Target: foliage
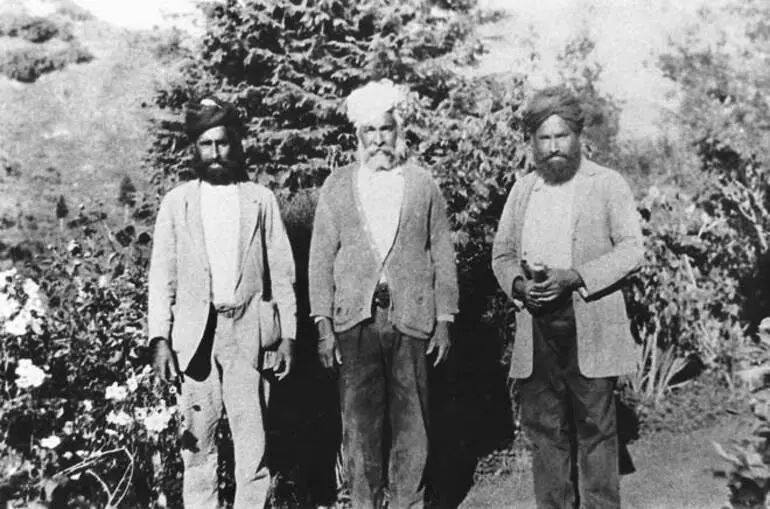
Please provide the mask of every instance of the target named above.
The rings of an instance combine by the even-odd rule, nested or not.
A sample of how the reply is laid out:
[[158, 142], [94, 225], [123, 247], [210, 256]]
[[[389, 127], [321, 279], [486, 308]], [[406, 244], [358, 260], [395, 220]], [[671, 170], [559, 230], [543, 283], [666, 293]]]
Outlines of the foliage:
[[[702, 14], [702, 23], [713, 26], [713, 33], [701, 31], [690, 34], [661, 59], [661, 68], [682, 88], [682, 101], [679, 114], [673, 121], [681, 126], [682, 141], [693, 149], [701, 165], [694, 169], [707, 183], [696, 198], [707, 213], [715, 217], [723, 218], [734, 231], [735, 243], [721, 244], [728, 249], [720, 265], [730, 268], [730, 276], [742, 283], [755, 279], [757, 260], [768, 252], [768, 233], [770, 229], [770, 186], [766, 174], [770, 159], [763, 149], [770, 141], [767, 125], [770, 121], [770, 104], [763, 98], [770, 81], [767, 62], [770, 57], [770, 29], [767, 24], [770, 9], [764, 1], [748, 0], [721, 9], [705, 10]], [[741, 286], [741, 293], [751, 301], [767, 303], [767, 280], [753, 286]], [[749, 308], [746, 315], [753, 327], [766, 315], [767, 309]], [[726, 26], [736, 26], [737, 30], [727, 31]]]
[[770, 361], [770, 317], [762, 322], [759, 331], [759, 341], [747, 348], [745, 368], [738, 373], [752, 391], [752, 409], [756, 420], [752, 427], [750, 437], [735, 442], [728, 449], [717, 443], [713, 443], [718, 453], [731, 464], [731, 468], [727, 475], [730, 492], [730, 509], [760, 509], [766, 507], [767, 496], [770, 491]]
[[67, 27], [48, 18], [23, 14], [18, 14], [4, 13], [0, 18], [0, 36], [11, 37], [17, 37], [33, 43], [43, 43], [55, 37], [65, 40], [69, 40], [72, 36]]
[[[430, 63], [454, 50], [470, 28], [463, 16], [438, 17], [432, 15], [427, 3], [406, 2], [322, 0], [299, 3], [290, 0], [239, 2], [231, 0], [222, 5], [212, 6], [208, 12], [209, 28], [198, 57], [190, 60], [183, 80], [158, 92], [156, 104], [177, 113], [190, 98], [213, 93], [227, 96], [237, 104], [248, 124], [246, 151], [252, 169], [257, 168], [263, 181], [288, 190], [317, 186], [333, 168], [350, 161], [354, 144], [352, 129], [344, 116], [342, 99], [358, 86], [372, 78], [387, 77], [410, 84], [418, 92], [432, 99], [434, 105], [448, 93], [440, 70]], [[183, 150], [188, 145], [179, 122], [167, 121], [158, 124], [150, 164], [156, 172], [155, 183], [166, 188], [178, 178], [189, 178], [188, 160]], [[471, 50], [455, 58], [472, 58]]]
[[93, 59], [93, 54], [80, 44], [72, 43], [66, 47], [53, 50], [43, 47], [37, 46], [12, 49], [0, 54], [0, 73], [11, 79], [26, 83], [35, 82], [41, 75], [61, 69], [69, 65], [88, 62]]
[[179, 459], [173, 455], [176, 423], [173, 395], [154, 386], [144, 342], [146, 287], [145, 283], [150, 235], [133, 224], [117, 232], [105, 231], [101, 217], [89, 218], [81, 211], [81, 229], [76, 239], [54, 246], [26, 272], [26, 277], [15, 271], [6, 273], [0, 301], [4, 303], [0, 339], [0, 393], [0, 432], [4, 438], [0, 484], [12, 500], [33, 500], [47, 485], [69, 504], [80, 498], [114, 508], [123, 500], [144, 507], [153, 507], [161, 497], [172, 496]]

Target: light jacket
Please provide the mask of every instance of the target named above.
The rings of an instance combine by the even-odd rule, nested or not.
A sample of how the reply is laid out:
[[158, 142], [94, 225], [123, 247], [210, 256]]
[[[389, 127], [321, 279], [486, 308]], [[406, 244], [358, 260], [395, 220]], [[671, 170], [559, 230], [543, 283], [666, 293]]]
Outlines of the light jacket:
[[[574, 293], [573, 300], [576, 321], [578, 361], [581, 374], [590, 378], [615, 376], [631, 372], [635, 369], [640, 357], [640, 351], [632, 336], [620, 285], [627, 276], [639, 268], [644, 258], [642, 233], [633, 195], [627, 183], [619, 173], [584, 159], [575, 175], [572, 235], [572, 266], [582, 277], [584, 287]], [[492, 267], [502, 289], [513, 299], [513, 283], [517, 277], [524, 277], [521, 267], [521, 239], [525, 213], [536, 178], [536, 173], [531, 173], [515, 183], [504, 207], [493, 246]], [[512, 378], [525, 378], [531, 375], [533, 359], [533, 333], [531, 313], [521, 307], [517, 313], [517, 321], [510, 372]]]
[[[184, 370], [198, 347], [207, 324], [211, 302], [211, 277], [201, 217], [200, 196], [200, 181], [196, 180], [182, 184], [167, 194], [162, 201], [155, 224], [152, 254], [149, 273], [148, 338], [162, 337], [167, 339], [176, 353], [180, 368]], [[262, 236], [260, 230], [264, 227], [272, 287], [273, 298], [278, 304], [283, 338], [294, 338], [296, 329], [295, 270], [291, 247], [280, 214], [276, 198], [269, 189], [253, 182], [238, 183], [240, 210], [240, 226], [236, 283], [234, 331], [242, 353], [257, 360], [260, 348], [259, 313], [263, 276]]]

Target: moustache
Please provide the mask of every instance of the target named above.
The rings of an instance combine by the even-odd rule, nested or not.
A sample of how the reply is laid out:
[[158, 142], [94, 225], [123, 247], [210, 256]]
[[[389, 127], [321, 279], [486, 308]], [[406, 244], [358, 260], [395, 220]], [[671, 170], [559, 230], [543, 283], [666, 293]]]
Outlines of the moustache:
[[195, 167], [197, 175], [202, 179], [211, 183], [226, 183], [239, 181], [244, 179], [245, 172], [242, 166], [238, 162], [227, 160], [219, 160], [217, 161], [198, 161]]

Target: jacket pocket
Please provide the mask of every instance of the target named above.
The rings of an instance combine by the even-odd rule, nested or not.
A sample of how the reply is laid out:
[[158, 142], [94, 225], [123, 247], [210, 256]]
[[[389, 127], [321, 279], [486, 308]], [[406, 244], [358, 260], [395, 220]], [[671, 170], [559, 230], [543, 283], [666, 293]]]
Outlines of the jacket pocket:
[[436, 319], [435, 300], [435, 292], [430, 288], [423, 288], [409, 293], [402, 314], [404, 325], [417, 331], [430, 335], [433, 331]]

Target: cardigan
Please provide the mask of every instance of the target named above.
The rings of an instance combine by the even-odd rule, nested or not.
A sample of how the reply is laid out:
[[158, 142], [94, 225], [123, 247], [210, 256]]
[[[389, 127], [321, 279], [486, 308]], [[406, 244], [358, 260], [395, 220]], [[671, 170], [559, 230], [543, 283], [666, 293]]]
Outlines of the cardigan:
[[373, 295], [383, 270], [391, 292], [390, 320], [401, 333], [426, 340], [433, 334], [437, 316], [457, 314], [459, 296], [454, 248], [444, 198], [429, 172], [410, 162], [403, 164], [404, 190], [396, 236], [386, 257], [380, 254], [364, 215], [357, 184], [358, 165], [354, 164], [337, 170], [328, 177], [321, 190], [315, 215], [309, 262], [309, 286], [311, 315], [331, 318], [336, 332], [344, 331], [371, 317]]

